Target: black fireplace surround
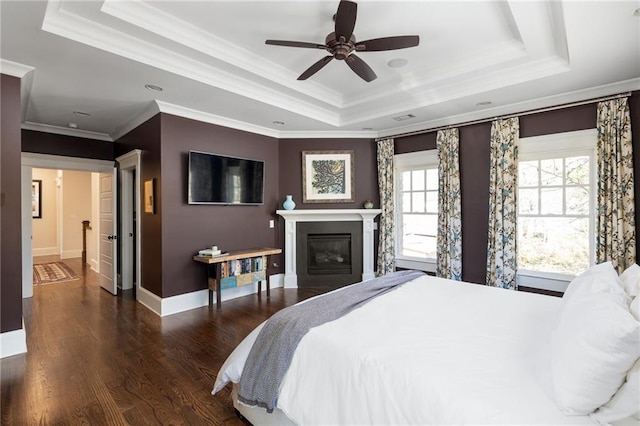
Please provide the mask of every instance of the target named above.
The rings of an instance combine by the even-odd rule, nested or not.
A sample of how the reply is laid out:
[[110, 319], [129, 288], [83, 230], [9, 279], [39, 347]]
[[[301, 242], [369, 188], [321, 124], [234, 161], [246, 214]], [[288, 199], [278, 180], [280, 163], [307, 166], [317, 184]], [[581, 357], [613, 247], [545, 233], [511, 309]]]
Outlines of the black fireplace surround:
[[297, 257], [296, 261], [297, 281], [299, 287], [327, 287], [336, 288], [361, 281], [363, 265], [362, 252], [362, 223], [353, 221], [330, 221], [326, 222], [297, 222], [296, 237]]

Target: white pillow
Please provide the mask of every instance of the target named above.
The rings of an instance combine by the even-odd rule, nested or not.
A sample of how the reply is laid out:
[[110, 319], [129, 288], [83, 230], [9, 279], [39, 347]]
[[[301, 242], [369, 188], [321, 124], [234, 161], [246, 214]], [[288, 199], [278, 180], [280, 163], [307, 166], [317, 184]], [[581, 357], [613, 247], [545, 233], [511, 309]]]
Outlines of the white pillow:
[[591, 267], [571, 281], [564, 294], [562, 303], [564, 311], [566, 305], [571, 303], [574, 298], [579, 299], [587, 294], [606, 293], [611, 293], [616, 295], [620, 302], [628, 305], [630, 301], [629, 297], [624, 290], [621, 282], [616, 271], [611, 262], [605, 262]]
[[607, 423], [627, 418], [632, 416], [637, 417], [640, 415], [640, 360], [637, 360], [631, 369], [627, 374], [625, 382], [611, 399], [590, 416], [599, 423]]
[[[551, 373], [556, 402], [563, 413], [570, 415], [587, 415], [609, 401], [625, 380], [625, 375], [640, 356], [640, 323], [631, 314], [628, 307], [614, 291], [589, 292], [577, 290], [568, 303], [564, 303], [557, 327], [552, 334], [551, 349]], [[600, 282], [594, 287], [605, 288], [606, 282]], [[608, 285], [617, 285], [615, 280]]]
[[629, 307], [630, 309], [631, 314], [636, 318], [636, 320], [640, 321], [640, 296], [636, 296], [631, 303]]
[[634, 297], [640, 294], [640, 267], [638, 264], [634, 264], [629, 267], [620, 275], [620, 279], [623, 287], [629, 296]]

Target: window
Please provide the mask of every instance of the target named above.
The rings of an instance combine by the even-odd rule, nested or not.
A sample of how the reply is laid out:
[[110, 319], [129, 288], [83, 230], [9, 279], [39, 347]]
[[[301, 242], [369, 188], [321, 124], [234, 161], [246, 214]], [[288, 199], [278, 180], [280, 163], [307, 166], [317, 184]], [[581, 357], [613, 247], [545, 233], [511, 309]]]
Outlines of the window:
[[594, 253], [595, 183], [595, 157], [594, 150], [596, 142], [595, 130], [562, 134], [520, 139], [518, 191], [518, 266], [520, 273], [540, 276], [547, 272], [557, 277], [578, 275], [593, 263]]
[[435, 269], [438, 219], [438, 162], [436, 150], [395, 155], [396, 215], [396, 262], [398, 266], [409, 267], [431, 271]]

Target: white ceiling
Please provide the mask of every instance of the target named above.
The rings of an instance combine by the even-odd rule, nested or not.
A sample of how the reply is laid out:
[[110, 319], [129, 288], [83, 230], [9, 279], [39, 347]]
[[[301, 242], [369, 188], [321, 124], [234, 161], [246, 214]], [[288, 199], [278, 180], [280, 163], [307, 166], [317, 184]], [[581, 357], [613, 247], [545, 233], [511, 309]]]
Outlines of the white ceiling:
[[[334, 60], [307, 81], [297, 81], [298, 75], [328, 53], [322, 50], [265, 45], [265, 39], [294, 40], [323, 44], [326, 35], [334, 30], [332, 18], [339, 1], [206, 1], [94, 0], [0, 1], [1, 36], [0, 71], [23, 78], [23, 127], [114, 140], [160, 111], [276, 137], [371, 137], [386, 136], [640, 89], [640, 10], [640, 1], [359, 1], [355, 35], [358, 40], [399, 35], [420, 35], [420, 46], [396, 51], [357, 53], [379, 76], [371, 83], [364, 82], [341, 61]], [[404, 68], [391, 68], [386, 64], [397, 57], [409, 61]], [[163, 92], [148, 91], [145, 84], [161, 85]], [[396, 121], [393, 117], [414, 114], [410, 120]], [[89, 112], [91, 117], [75, 116], [74, 111]], [[78, 130], [69, 129], [68, 123], [77, 123]]]

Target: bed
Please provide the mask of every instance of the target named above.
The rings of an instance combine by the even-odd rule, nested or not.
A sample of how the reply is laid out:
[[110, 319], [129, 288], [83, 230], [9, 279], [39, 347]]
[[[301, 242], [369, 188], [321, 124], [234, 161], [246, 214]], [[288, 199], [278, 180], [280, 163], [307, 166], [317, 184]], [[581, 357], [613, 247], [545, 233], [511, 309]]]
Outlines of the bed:
[[[638, 306], [610, 265], [593, 267], [572, 282], [564, 298], [512, 291], [433, 277], [422, 274], [339, 318], [310, 329], [299, 342], [279, 387], [276, 410], [269, 414], [264, 408], [248, 406], [237, 401], [238, 387], [246, 361], [264, 323], [247, 336], [221, 367], [213, 390], [214, 394], [231, 382], [234, 407], [253, 424], [592, 424], [596, 423], [639, 424], [634, 415], [639, 411], [638, 376], [640, 349], [640, 322], [632, 315], [631, 300]], [[602, 304], [601, 299], [613, 300], [604, 307], [594, 307], [584, 300]], [[634, 285], [640, 286], [639, 267], [634, 274]], [[575, 330], [585, 325], [591, 328], [586, 334]], [[590, 344], [596, 347], [592, 358]], [[369, 281], [354, 285], [367, 286]], [[335, 291], [346, 291], [350, 286]]]

